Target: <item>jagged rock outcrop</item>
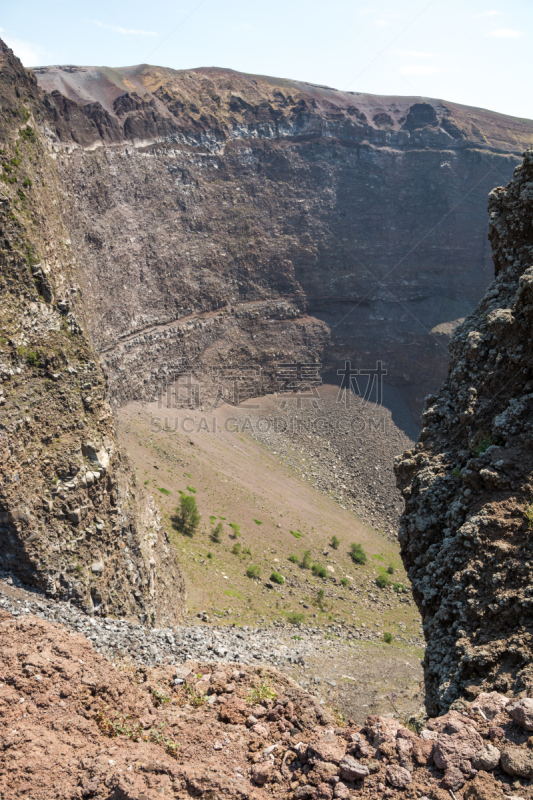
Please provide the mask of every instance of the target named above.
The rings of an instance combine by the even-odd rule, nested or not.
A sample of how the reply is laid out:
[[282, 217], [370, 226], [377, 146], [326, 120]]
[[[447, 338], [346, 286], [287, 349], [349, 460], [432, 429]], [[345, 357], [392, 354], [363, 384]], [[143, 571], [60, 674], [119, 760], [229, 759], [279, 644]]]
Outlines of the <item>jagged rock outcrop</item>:
[[38, 130], [47, 113], [38, 83], [6, 46], [0, 41], [0, 159], [2, 171], [0, 189], [0, 566], [4, 571], [42, 589], [54, 597], [71, 600], [90, 612], [136, 618], [147, 624], [173, 624], [182, 617], [184, 600], [184, 587], [175, 552], [153, 506], [136, 483], [133, 471], [118, 448], [106, 379], [86, 336], [86, 308], [79, 283], [79, 257], [68, 230], [69, 212], [53, 160]]
[[47, 95], [42, 123], [71, 207], [71, 232], [80, 259], [80, 281], [89, 313], [88, 330], [108, 372], [112, 396], [118, 402], [147, 397], [173, 373], [193, 370], [204, 380], [214, 365], [261, 364], [268, 390], [278, 361], [319, 361], [334, 372], [348, 359], [363, 369], [383, 360], [388, 382], [401, 390], [415, 412], [421, 410], [423, 397], [442, 383], [447, 365], [449, 332], [474, 308], [491, 278], [492, 266], [486, 236], [485, 196], [496, 181], [507, 182], [524, 148], [533, 142], [533, 123], [424, 97], [381, 97], [215, 68], [176, 71], [144, 65], [118, 69], [70, 66], [38, 68], [34, 74]]
[[508, 187], [495, 189], [489, 196], [490, 230], [496, 277], [476, 311], [456, 330], [450, 346], [451, 360], [448, 377], [438, 395], [427, 397], [423, 428], [418, 445], [397, 461], [397, 476], [406, 504], [400, 532], [402, 554], [424, 622], [428, 646], [424, 660], [428, 711], [433, 714], [446, 710], [460, 694], [474, 695], [481, 690], [521, 690], [532, 680], [533, 622], [533, 589], [530, 582], [533, 559], [533, 363], [531, 336], [533, 321], [533, 150], [528, 150]]

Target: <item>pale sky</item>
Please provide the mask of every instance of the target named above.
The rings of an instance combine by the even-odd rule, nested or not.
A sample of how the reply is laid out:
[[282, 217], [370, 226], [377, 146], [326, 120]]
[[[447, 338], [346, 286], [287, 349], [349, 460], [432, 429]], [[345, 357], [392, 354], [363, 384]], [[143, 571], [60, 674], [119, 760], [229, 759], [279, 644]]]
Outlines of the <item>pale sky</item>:
[[348, 90], [381, 94], [429, 96], [533, 119], [533, 0], [430, 0], [375, 0], [371, 3], [357, 0], [270, 0], [269, 4], [240, 0], [160, 0], [151, 4], [143, 0], [93, 0], [89, 3], [67, 0], [4, 0], [0, 20], [0, 35], [28, 67], [52, 64], [69, 64], [119, 66], [147, 63], [182, 69], [205, 66], [228, 67], [239, 71], [302, 80]]

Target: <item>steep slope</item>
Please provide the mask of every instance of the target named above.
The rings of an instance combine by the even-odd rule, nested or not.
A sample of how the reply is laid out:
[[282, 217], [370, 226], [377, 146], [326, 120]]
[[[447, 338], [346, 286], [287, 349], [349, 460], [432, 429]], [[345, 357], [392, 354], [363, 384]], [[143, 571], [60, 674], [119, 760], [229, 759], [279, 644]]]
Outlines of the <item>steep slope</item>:
[[477, 309], [456, 331], [451, 344], [452, 356], [448, 378], [438, 395], [428, 398], [420, 442], [397, 463], [398, 482], [407, 503], [400, 535], [402, 553], [423, 618], [428, 647], [424, 661], [428, 711], [438, 714], [462, 693], [474, 695], [482, 689], [519, 690], [530, 684], [533, 637], [533, 602], [531, 585], [533, 506], [533, 363], [531, 344], [533, 313], [533, 153], [530, 149], [507, 187], [495, 189], [489, 196], [490, 234], [497, 277]]
[[277, 362], [318, 361], [334, 372], [350, 359], [357, 368], [374, 368], [376, 360], [384, 361], [389, 384], [400, 387], [417, 416], [424, 396], [445, 377], [449, 331], [475, 307], [491, 277], [484, 208], [486, 194], [496, 182], [507, 182], [522, 150], [533, 142], [533, 123], [425, 98], [372, 96], [214, 68], [179, 71], [144, 65], [119, 69], [68, 66], [39, 68], [34, 72], [46, 95], [47, 120], [44, 127], [71, 205], [73, 239], [80, 254], [81, 277], [93, 344], [106, 363], [113, 397], [119, 402], [148, 397], [174, 373], [193, 370], [202, 381], [214, 366], [253, 363], [263, 367], [266, 389], [274, 389]]
[[120, 453], [109, 403], [106, 379], [85, 334], [85, 308], [79, 284], [78, 257], [68, 229], [68, 211], [54, 163], [38, 131], [44, 115], [43, 93], [12, 52], [0, 42], [0, 158], [2, 167], [0, 201], [0, 563], [4, 571], [59, 598], [68, 598], [89, 612], [128, 616], [150, 624], [178, 621], [183, 609], [183, 583], [174, 554], [157, 513], [136, 485], [132, 471]]

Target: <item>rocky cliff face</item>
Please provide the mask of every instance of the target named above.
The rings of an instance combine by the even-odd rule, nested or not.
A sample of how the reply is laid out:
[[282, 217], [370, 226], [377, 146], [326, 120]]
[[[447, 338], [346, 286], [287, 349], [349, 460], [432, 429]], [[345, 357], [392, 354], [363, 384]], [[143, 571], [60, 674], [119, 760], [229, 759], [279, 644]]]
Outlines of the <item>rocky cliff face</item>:
[[54, 161], [38, 132], [48, 113], [35, 79], [0, 41], [0, 158], [1, 162], [0, 207], [0, 565], [4, 571], [45, 590], [53, 597], [70, 599], [88, 611], [136, 618], [148, 624], [171, 624], [181, 618], [185, 593], [175, 554], [157, 514], [136, 483], [133, 472], [118, 448], [106, 380], [86, 334], [86, 308], [80, 285], [80, 260], [69, 229], [69, 213]]
[[443, 380], [448, 359], [447, 340], [454, 325], [472, 311], [491, 278], [490, 251], [486, 241], [485, 196], [493, 185], [508, 180], [523, 148], [533, 141], [533, 124], [435, 100], [371, 96], [213, 68], [181, 71], [143, 65], [129, 68], [45, 67], [34, 72], [46, 93], [44, 129], [65, 191], [92, 341], [106, 366], [113, 398], [118, 402], [150, 396], [169, 373], [193, 371], [204, 378], [217, 365], [252, 363], [263, 366], [268, 389], [278, 361], [317, 360], [334, 371], [348, 358], [359, 368], [373, 367], [377, 358], [385, 362], [388, 382], [402, 390], [416, 414], [425, 395]]
[[490, 230], [496, 277], [476, 311], [457, 329], [451, 343], [451, 362], [448, 377], [439, 393], [427, 399], [423, 430], [416, 448], [406, 453], [397, 465], [398, 482], [407, 503], [400, 534], [402, 553], [423, 618], [428, 645], [425, 660], [428, 711], [439, 714], [463, 692], [472, 695], [490, 687], [503, 691], [525, 688], [531, 680], [531, 657], [533, 642], [533, 590], [531, 586], [533, 507], [533, 364], [531, 342], [533, 315], [533, 153], [530, 149], [506, 188], [496, 188], [489, 196]]

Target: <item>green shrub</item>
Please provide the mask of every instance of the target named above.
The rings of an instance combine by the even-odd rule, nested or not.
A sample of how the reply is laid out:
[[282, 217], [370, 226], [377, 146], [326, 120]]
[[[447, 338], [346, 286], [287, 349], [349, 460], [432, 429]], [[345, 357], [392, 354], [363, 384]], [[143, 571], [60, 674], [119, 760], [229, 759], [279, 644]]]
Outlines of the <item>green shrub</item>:
[[263, 524], [264, 523], [260, 520], [256, 519], [252, 520], [259, 526]]
[[191, 496], [182, 495], [180, 499], [180, 507], [175, 509], [175, 514], [171, 520], [174, 527], [185, 535], [192, 536], [197, 529], [200, 522], [200, 515], [198, 511], [195, 498]]
[[314, 575], [321, 578], [327, 577], [327, 572], [326, 568], [322, 565], [318, 563], [314, 563], [312, 567], [312, 571], [313, 575]]
[[206, 556], [208, 559], [212, 559], [213, 558], [213, 554], [209, 551]]
[[235, 543], [233, 546], [232, 551], [231, 549], [232, 554], [236, 555], [240, 555], [242, 547], [240, 543]]
[[387, 644], [391, 644], [393, 640], [394, 637], [393, 636], [390, 632], [385, 632], [383, 635], [383, 639]]
[[303, 622], [305, 618], [305, 615], [301, 612], [290, 612], [287, 616], [288, 622], [295, 625]]
[[330, 546], [335, 550], [337, 550], [340, 544], [340, 540], [334, 535], [331, 540], [330, 542]]
[[394, 590], [398, 593], [404, 592], [405, 591], [405, 587], [402, 583], [398, 582], [394, 582], [393, 585]]
[[234, 523], [229, 523], [229, 527], [233, 530], [233, 537], [231, 538], [239, 538], [241, 535], [240, 527], [238, 524]]
[[479, 432], [475, 440], [471, 451], [473, 456], [477, 457], [482, 454], [490, 447], [495, 443], [494, 439], [491, 434], [483, 432]]
[[195, 488], [188, 485], [186, 487], [187, 491], [188, 491], [193, 494], [196, 494], [196, 490]]
[[302, 535], [300, 532], [295, 532], [297, 531], [290, 530], [290, 532], [295, 538], [300, 539]]
[[303, 554], [300, 563], [300, 567], [304, 569], [311, 569], [312, 565], [311, 552], [310, 550], [306, 550]]
[[395, 569], [393, 565], [392, 564], [389, 564], [388, 568], [387, 566], [387, 573], [391, 575], [394, 574]]
[[251, 565], [247, 568], [246, 573], [247, 578], [255, 579], [259, 577], [260, 575], [260, 567], [258, 566]]
[[390, 582], [386, 575], [382, 573], [381, 573], [377, 576], [376, 581], [376, 585], [380, 588], [384, 588], [391, 584], [390, 583]]
[[285, 581], [284, 577], [283, 577], [279, 572], [275, 571], [271, 573], [270, 577], [270, 581], [271, 581], [279, 585], [282, 585]]
[[340, 582], [343, 587], [347, 587], [349, 582], [347, 578], [342, 578]]
[[252, 552], [250, 547], [248, 546], [249, 547], [244, 547], [242, 551], [244, 556], [245, 555], [252, 556]]
[[299, 557], [295, 554], [291, 554], [290, 556], [289, 554], [288, 560], [292, 563], [298, 563], [299, 561]]
[[367, 562], [367, 557], [362, 545], [353, 543], [350, 548], [350, 556], [353, 562], [357, 564], [363, 565]]
[[171, 492], [167, 489], [162, 487], [157, 487], [159, 491], [163, 494], [167, 496], [170, 496]]
[[145, 486], [149, 484], [149, 479], [146, 479], [144, 482], [144, 484]]
[[221, 536], [223, 529], [223, 525], [220, 521], [212, 530], [210, 536], [211, 541], [215, 543], [221, 543]]

